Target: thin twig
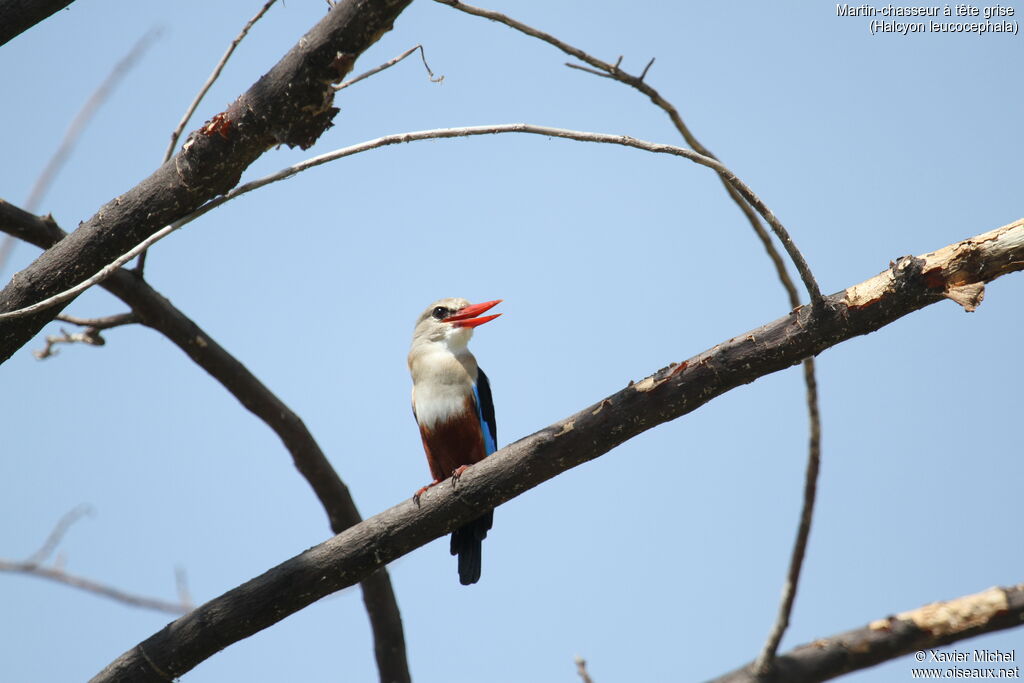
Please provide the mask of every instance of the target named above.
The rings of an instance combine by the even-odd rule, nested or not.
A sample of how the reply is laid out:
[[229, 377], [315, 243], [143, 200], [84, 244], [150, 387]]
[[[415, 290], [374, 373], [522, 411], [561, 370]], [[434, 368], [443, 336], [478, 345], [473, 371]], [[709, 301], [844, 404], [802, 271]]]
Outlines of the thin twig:
[[[789, 622], [810, 530], [816, 493], [817, 474], [820, 468], [820, 444], [821, 426], [814, 363], [811, 357], [803, 362], [810, 431], [802, 511], [778, 614], [768, 638], [756, 664], [759, 671], [767, 671]], [[643, 80], [655, 59], [650, 60], [638, 78], [620, 70], [622, 55], [614, 65], [610, 65], [580, 49], [563, 42], [550, 35], [500, 13], [473, 7], [454, 0], [436, 0], [465, 12], [497, 21], [525, 34], [543, 41], [595, 68], [569, 63], [565, 66], [598, 76], [619, 81], [641, 92], [666, 113], [682, 137], [695, 151], [712, 158], [718, 158], [698, 140], [682, 119], [677, 109], [656, 90]], [[754, 210], [725, 178], [720, 178], [731, 199], [741, 210], [766, 251], [787, 294], [791, 308], [796, 309], [800, 304], [799, 294], [782, 258]], [[812, 280], [813, 286], [808, 286], [812, 303], [817, 310], [823, 302], [819, 291], [816, 298], [817, 283]], [[809, 273], [801, 270], [799, 261], [794, 261], [806, 286]]]
[[138, 322], [138, 317], [132, 312], [128, 312], [97, 318], [84, 318], [63, 314], [57, 316], [56, 320], [84, 327], [90, 327], [98, 330], [102, 330]]
[[66, 161], [85, 128], [101, 105], [108, 99], [115, 87], [127, 73], [138, 61], [146, 50], [160, 35], [160, 29], [152, 29], [136, 42], [132, 48], [113, 68], [110, 73], [92, 94], [72, 121], [55, 153], [36, 181], [25, 204], [26, 211], [34, 212], [60, 169]]
[[575, 663], [577, 668], [577, 673], [582, 681], [582, 683], [594, 683], [588, 672], [586, 666], [586, 660], [578, 655], [575, 659]]
[[89, 504], [81, 504], [63, 515], [40, 548], [25, 560], [25, 564], [39, 564], [47, 560], [59, 544], [71, 526], [83, 517], [94, 514], [94, 509]]
[[566, 62], [565, 66], [601, 77], [610, 79], [617, 80], [615, 75], [611, 73], [608, 73], [580, 65], [568, 62]]
[[178, 140], [188, 122], [209, 90], [217, 79], [235, 50], [255, 23], [266, 13], [277, 0], [268, 0], [256, 15], [251, 18], [231, 43], [222, 57], [187, 109], [175, 130], [172, 132], [170, 142], [163, 159], [165, 163], [171, 158], [177, 145]]
[[184, 567], [178, 566], [175, 569], [175, 581], [179, 603], [184, 606], [190, 609], [194, 606], [194, 602], [188, 586], [187, 574]]
[[0, 314], [0, 320], [26, 316], [72, 299], [82, 291], [106, 279], [122, 265], [163, 238], [213, 209], [241, 195], [271, 183], [282, 180], [319, 165], [355, 154], [391, 145], [431, 139], [440, 139], [509, 133], [531, 134], [587, 142], [620, 145], [654, 153], [679, 156], [716, 171], [723, 178], [764, 217], [797, 262], [809, 273], [809, 269], [785, 228], [757, 195], [741, 180], [719, 161], [685, 148], [633, 138], [628, 136], [586, 132], [521, 123], [426, 130], [386, 136], [354, 145], [311, 158], [254, 181], [241, 185], [203, 205], [193, 212], [158, 231], [89, 278], [75, 286], [39, 302], [20, 309]]
[[0, 571], [12, 572], [51, 580], [130, 605], [180, 615], [185, 614], [192, 610], [190, 606], [134, 594], [82, 577], [70, 574], [59, 568], [45, 567], [34, 563], [13, 561], [0, 559]]
[[128, 312], [99, 318], [87, 319], [66, 315], [59, 315], [56, 319], [88, 328], [80, 332], [69, 333], [62, 328], [60, 336], [47, 336], [45, 348], [32, 352], [39, 361], [57, 354], [56, 345], [63, 343], [82, 343], [95, 346], [105, 346], [105, 340], [100, 333], [103, 330], [139, 322], [138, 318], [134, 312]]
[[16, 243], [15, 239], [9, 235], [5, 235], [1, 241], [0, 239], [0, 272], [2, 272], [5, 265], [11, 254]]
[[52, 580], [128, 604], [178, 615], [186, 614], [191, 608], [191, 604], [183, 600], [177, 604], [154, 598], [132, 594], [92, 580], [70, 574], [58, 566], [47, 567], [41, 565], [50, 556], [62, 540], [72, 525], [83, 517], [93, 513], [93, 508], [85, 503], [76, 507], [61, 517], [39, 549], [25, 560], [19, 561], [0, 559], [0, 571], [24, 574]]
[[333, 86], [335, 91], [339, 91], [374, 75], [400, 62], [417, 50], [420, 50], [422, 62], [428, 74], [428, 78], [431, 82], [438, 83], [443, 82], [444, 76], [434, 78], [434, 74], [427, 63], [425, 57], [425, 52], [422, 45], [417, 45], [404, 52], [400, 55], [358, 76], [348, 80], [336, 86]]
[[644, 68], [639, 77], [638, 77], [640, 81], [643, 81], [649, 70], [655, 62], [655, 58], [653, 56], [648, 63]]

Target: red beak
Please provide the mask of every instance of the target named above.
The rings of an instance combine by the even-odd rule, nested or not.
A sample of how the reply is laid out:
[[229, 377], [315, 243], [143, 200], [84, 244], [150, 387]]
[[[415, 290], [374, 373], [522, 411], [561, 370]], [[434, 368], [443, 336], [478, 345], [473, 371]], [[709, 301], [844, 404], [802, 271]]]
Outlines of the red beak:
[[453, 324], [457, 327], [467, 327], [472, 328], [488, 322], [500, 316], [501, 314], [492, 315], [480, 317], [473, 317], [488, 310], [502, 302], [501, 299], [477, 304], [472, 304], [461, 309], [454, 314], [444, 319], [444, 322], [448, 322]]

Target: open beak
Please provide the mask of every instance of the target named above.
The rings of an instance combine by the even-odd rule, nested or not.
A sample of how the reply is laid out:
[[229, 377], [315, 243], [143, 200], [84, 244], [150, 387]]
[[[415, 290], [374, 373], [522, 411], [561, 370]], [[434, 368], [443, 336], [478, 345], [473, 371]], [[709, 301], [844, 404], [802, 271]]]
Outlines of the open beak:
[[502, 302], [501, 299], [477, 304], [472, 304], [461, 309], [454, 314], [444, 319], [444, 322], [451, 323], [457, 327], [462, 327], [473, 328], [488, 322], [500, 316], [500, 313], [492, 315], [480, 317], [475, 317]]

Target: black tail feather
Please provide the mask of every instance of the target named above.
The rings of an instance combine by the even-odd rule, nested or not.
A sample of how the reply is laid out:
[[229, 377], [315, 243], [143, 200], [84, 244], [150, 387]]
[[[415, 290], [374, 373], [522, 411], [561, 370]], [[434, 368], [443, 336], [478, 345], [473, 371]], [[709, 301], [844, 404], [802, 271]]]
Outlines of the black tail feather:
[[493, 523], [493, 511], [489, 511], [479, 518], [454, 531], [451, 536], [451, 555], [458, 555], [458, 567], [460, 583], [465, 586], [478, 582], [481, 574], [482, 558], [482, 542]]

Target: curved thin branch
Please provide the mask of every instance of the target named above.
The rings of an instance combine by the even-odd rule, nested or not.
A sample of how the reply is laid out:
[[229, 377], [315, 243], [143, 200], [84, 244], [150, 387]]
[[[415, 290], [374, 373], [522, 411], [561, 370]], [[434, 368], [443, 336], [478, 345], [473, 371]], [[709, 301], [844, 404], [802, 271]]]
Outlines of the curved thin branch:
[[[700, 154], [713, 159], [718, 158], [698, 140], [683, 120], [677, 109], [656, 90], [645, 82], [644, 78], [655, 60], [650, 60], [639, 77], [619, 69], [622, 57], [613, 65], [551, 35], [499, 12], [477, 7], [455, 0], [434, 0], [439, 3], [452, 7], [468, 14], [488, 19], [505, 25], [528, 36], [538, 39], [595, 68], [592, 69], [569, 63], [566, 66], [595, 75], [618, 81], [634, 88], [646, 96], [669, 116], [674, 126], [691, 148]], [[800, 303], [795, 288], [782, 260], [753, 209], [723, 175], [721, 180], [729, 196], [738, 206], [747, 218], [776, 268], [779, 277], [791, 298], [791, 307], [795, 308]], [[798, 270], [813, 303], [817, 304], [822, 300], [820, 289], [802, 256], [794, 257], [794, 251], [784, 238], [779, 237]]]
[[[675, 363], [579, 412], [510, 445], [468, 469], [453, 486], [433, 487], [415, 502], [407, 500], [294, 557], [197, 608], [122, 655], [93, 679], [94, 683], [128, 680], [143, 682], [181, 676], [214, 653], [273, 624], [329, 594], [352, 585], [392, 561], [567, 470], [598, 457], [640, 433], [691, 412], [725, 392], [795, 364], [843, 341], [871, 332], [945, 297], [976, 306], [985, 283], [1009, 272], [1024, 270], [1024, 224], [1024, 220], [919, 257], [902, 257], [886, 272], [829, 297], [828, 315], [812, 313], [810, 305], [802, 307], [773, 322], [722, 343], [682, 363]], [[953, 639], [1011, 625], [998, 614]], [[1011, 621], [1020, 624], [1020, 612]]]
[[784, 227], [759, 197], [741, 180], [719, 161], [684, 148], [632, 138], [628, 136], [586, 132], [521, 123], [427, 130], [386, 136], [316, 156], [257, 180], [240, 185], [203, 205], [195, 211], [154, 233], [104, 267], [97, 273], [65, 291], [56, 294], [40, 302], [12, 311], [0, 313], [0, 320], [25, 317], [75, 298], [83, 290], [101, 282], [137, 255], [181, 227], [230, 200], [271, 183], [282, 180], [319, 165], [355, 154], [391, 145], [424, 140], [512, 133], [530, 134], [588, 142], [620, 145], [658, 154], [667, 154], [681, 157], [710, 168], [726, 179], [734, 189], [756, 208], [784, 242], [789, 244], [795, 254], [803, 260]]
[[[131, 307], [142, 323], [160, 332], [218, 381], [245, 407], [274, 431], [292, 456], [295, 466], [311, 486], [325, 510], [334, 534], [359, 523], [362, 519], [348, 490], [301, 419], [246, 368], [202, 329], [132, 271], [122, 269], [113, 273], [103, 286]], [[383, 568], [362, 579], [361, 588], [373, 635], [376, 656], [381, 682], [406, 683], [411, 680], [408, 668], [402, 620], [388, 572]], [[43, 248], [60, 240], [65, 234], [50, 217], [40, 218], [0, 200], [0, 230]]]

